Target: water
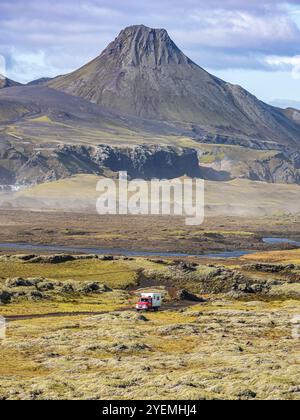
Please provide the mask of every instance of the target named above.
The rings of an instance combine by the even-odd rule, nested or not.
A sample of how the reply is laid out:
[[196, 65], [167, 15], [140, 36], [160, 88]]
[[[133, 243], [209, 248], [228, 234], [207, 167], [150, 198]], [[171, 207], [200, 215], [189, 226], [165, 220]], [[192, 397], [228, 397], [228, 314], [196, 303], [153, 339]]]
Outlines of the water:
[[300, 242], [298, 241], [293, 240], [286, 238], [263, 238], [263, 242], [267, 244], [291, 244], [300, 247]]
[[[242, 256], [255, 253], [257, 251], [241, 250], [237, 250], [218, 253], [209, 253], [199, 254], [185, 253], [163, 252], [140, 251], [130, 250], [122, 248], [110, 249], [112, 248], [99, 248], [89, 247], [85, 248], [61, 246], [15, 243], [0, 243], [0, 248], [5, 249], [10, 249], [24, 251], [28, 251], [34, 253], [42, 251], [54, 252], [73, 253], [104, 255], [109, 255], [133, 257], [162, 257], [181, 258], [185, 257], [208, 258], [218, 258], [223, 259], [238, 258]], [[300, 246], [300, 242], [285, 238], [263, 238], [263, 242], [267, 244], [279, 244], [284, 243]]]
[[240, 250], [230, 251], [219, 253], [209, 253], [199, 254], [185, 253], [163, 252], [137, 251], [120, 248], [118, 249], [94, 248], [90, 247], [86, 248], [59, 246], [43, 245], [37, 245], [17, 243], [7, 243], [1, 244], [0, 242], [0, 248], [5, 249], [10, 249], [23, 251], [36, 252], [44, 251], [53, 252], [76, 253], [86, 254], [109, 255], [135, 257], [162, 257], [181, 258], [186, 257], [209, 258], [220, 258], [224, 259], [233, 258], [237, 258], [241, 256], [253, 253], [253, 251]]

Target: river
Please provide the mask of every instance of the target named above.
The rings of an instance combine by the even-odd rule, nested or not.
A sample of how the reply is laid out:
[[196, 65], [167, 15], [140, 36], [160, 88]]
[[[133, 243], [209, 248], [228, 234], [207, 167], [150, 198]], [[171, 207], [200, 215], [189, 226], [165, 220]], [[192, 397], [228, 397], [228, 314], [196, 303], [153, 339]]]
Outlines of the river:
[[[103, 255], [109, 255], [133, 257], [162, 257], [181, 258], [185, 257], [208, 258], [218, 258], [223, 259], [236, 258], [257, 252], [258, 251], [240, 250], [229, 251], [218, 253], [210, 253], [199, 254], [185, 253], [163, 252], [138, 251], [121, 248], [111, 249], [91, 247], [87, 247], [83, 248], [79, 247], [55, 246], [51, 245], [29, 244], [21, 243], [0, 243], [0, 249], [5, 249], [22, 251], [26, 251], [34, 253], [38, 253], [42, 251], [64, 253], [71, 253]], [[285, 238], [263, 238], [263, 242], [267, 244], [288, 244], [295, 245], [300, 247], [300, 242]]]

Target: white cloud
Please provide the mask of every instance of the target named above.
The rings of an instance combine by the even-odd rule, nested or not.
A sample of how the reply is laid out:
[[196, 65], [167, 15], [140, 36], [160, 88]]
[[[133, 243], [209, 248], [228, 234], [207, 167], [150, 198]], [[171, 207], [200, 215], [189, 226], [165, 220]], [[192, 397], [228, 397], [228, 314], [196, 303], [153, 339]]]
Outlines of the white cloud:
[[47, 57], [46, 53], [43, 51], [38, 51], [33, 53], [29, 53], [14, 51], [11, 56], [12, 64], [10, 70], [10, 77], [15, 80], [25, 83], [36, 78], [40, 78], [42, 76], [52, 76], [56, 75], [56, 68], [52, 66]]
[[284, 6], [286, 2], [282, 0], [188, 0], [153, 0], [147, 3], [136, 0], [66, 0], [26, 0], [1, 0], [0, 29], [0, 54], [7, 57], [7, 72], [9, 77], [25, 82], [41, 76], [52, 76], [74, 70], [96, 56], [119, 32], [125, 26], [142, 23], [154, 27], [165, 27], [179, 47], [204, 68], [217, 69], [258, 69], [277, 70], [279, 66], [268, 62], [265, 57], [293, 57], [299, 52], [300, 32], [294, 18], [299, 7], [299, 0], [287, 0], [294, 5], [292, 14], [291, 9]]
[[269, 65], [275, 68], [282, 70], [287, 70], [291, 72], [291, 76], [296, 80], [300, 80], [300, 55], [297, 55], [292, 57], [286, 56], [274, 56], [266, 57], [265, 61]]
[[293, 41], [299, 41], [300, 36], [300, 32], [296, 25], [286, 16], [275, 14], [261, 16], [237, 10], [235, 11], [228, 11], [220, 9], [213, 11], [193, 11], [189, 16], [190, 20], [194, 23], [192, 30], [180, 29], [172, 32], [185, 43], [191, 45], [199, 45], [207, 47], [228, 48], [247, 48], [266, 49], [276, 47], [276, 42], [282, 42], [287, 43]]

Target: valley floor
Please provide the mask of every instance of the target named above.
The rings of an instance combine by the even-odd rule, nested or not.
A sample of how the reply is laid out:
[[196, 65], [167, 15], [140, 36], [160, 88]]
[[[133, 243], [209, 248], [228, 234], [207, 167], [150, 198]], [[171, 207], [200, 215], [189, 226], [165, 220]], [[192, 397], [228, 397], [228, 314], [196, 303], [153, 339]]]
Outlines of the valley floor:
[[[300, 215], [272, 216], [259, 218], [233, 217], [207, 217], [203, 225], [190, 227], [185, 225], [183, 218], [177, 217], [121, 216], [101, 216], [91, 213], [80, 212], [45, 211], [41, 212], [9, 209], [0, 209], [1, 243], [19, 243], [47, 245], [57, 245], [73, 247], [88, 247], [110, 249], [116, 249], [121, 248], [130, 250], [145, 251], [188, 253], [197, 254], [218, 252], [234, 250], [266, 250], [291, 248], [291, 245], [277, 244], [268, 245], [261, 240], [265, 237], [280, 237], [289, 238], [300, 241]], [[7, 253], [9, 250], [0, 248], [0, 253]]]

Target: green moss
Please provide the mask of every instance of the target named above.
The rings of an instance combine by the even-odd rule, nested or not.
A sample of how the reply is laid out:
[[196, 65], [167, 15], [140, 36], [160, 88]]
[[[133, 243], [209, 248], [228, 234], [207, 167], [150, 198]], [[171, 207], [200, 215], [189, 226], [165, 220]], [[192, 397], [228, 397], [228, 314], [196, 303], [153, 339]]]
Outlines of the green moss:
[[113, 288], [126, 288], [135, 285], [137, 280], [137, 275], [136, 271], [123, 261], [102, 261], [95, 259], [93, 260], [82, 260], [72, 261], [60, 264], [42, 264], [24, 263], [16, 261], [0, 261], [0, 271], [2, 279], [20, 277], [28, 278], [33, 277], [43, 277], [61, 281], [71, 279], [75, 281], [98, 281], [104, 283]]

